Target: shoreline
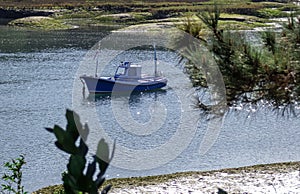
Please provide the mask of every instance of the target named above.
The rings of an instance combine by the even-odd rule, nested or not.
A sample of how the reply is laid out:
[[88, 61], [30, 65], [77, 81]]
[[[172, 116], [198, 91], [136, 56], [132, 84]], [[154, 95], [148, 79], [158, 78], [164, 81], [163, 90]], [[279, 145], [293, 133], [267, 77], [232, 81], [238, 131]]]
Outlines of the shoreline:
[[[120, 178], [114, 178], [105, 181], [104, 186], [110, 184], [113, 186], [109, 193], [188, 193], [217, 193], [219, 187], [229, 193], [256, 193], [260, 192], [267, 193], [284, 193], [282, 192], [297, 193], [300, 189], [300, 161], [297, 162], [288, 162], [268, 164], [264, 164], [235, 168], [230, 168], [208, 171], [199, 171], [181, 172], [170, 174], [142, 177]], [[53, 185], [33, 192], [33, 194], [48, 194], [60, 191], [62, 189], [62, 185]]]

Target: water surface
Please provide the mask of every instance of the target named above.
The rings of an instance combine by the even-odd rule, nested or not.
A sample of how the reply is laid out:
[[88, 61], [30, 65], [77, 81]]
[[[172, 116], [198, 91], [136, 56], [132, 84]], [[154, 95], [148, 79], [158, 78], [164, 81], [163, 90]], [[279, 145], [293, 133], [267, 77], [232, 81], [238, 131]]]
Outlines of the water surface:
[[[65, 169], [68, 156], [56, 148], [54, 144], [55, 139], [53, 134], [48, 133], [44, 128], [57, 124], [64, 127], [66, 123], [64, 116], [66, 108], [72, 108], [72, 92], [74, 80], [78, 79], [76, 73], [80, 63], [87, 52], [93, 45], [108, 33], [107, 29], [97, 28], [98, 29], [41, 32], [23, 30], [1, 26], [0, 31], [0, 138], [0, 164], [24, 153], [27, 163], [24, 167], [24, 185], [26, 190], [33, 191], [45, 186], [61, 183], [61, 174]], [[221, 132], [212, 148], [204, 155], [199, 154], [199, 147], [205, 133], [207, 125], [207, 118], [195, 110], [194, 114], [199, 114], [198, 123], [196, 123], [196, 130], [190, 143], [180, 155], [167, 163], [153, 169], [143, 170], [129, 170], [113, 165], [106, 174], [108, 178], [117, 177], [140, 176], [169, 173], [192, 170], [207, 170], [275, 162], [296, 161], [300, 160], [300, 142], [299, 119], [294, 117], [283, 117], [267, 109], [262, 109], [248, 116], [249, 112], [245, 111], [232, 110], [226, 116]], [[161, 111], [167, 116], [159, 129], [148, 135], [140, 136], [130, 132], [117, 122], [111, 107], [112, 105], [111, 97], [78, 96], [80, 103], [80, 108], [85, 111], [96, 110], [96, 115], [105, 130], [106, 135], [116, 140], [118, 145], [131, 149], [144, 150], [157, 148], [170, 141], [180, 123], [181, 113], [180, 103], [175, 92], [187, 93], [190, 87], [176, 83], [162, 91], [134, 95], [129, 98], [121, 98], [120, 102], [128, 103], [131, 117], [138, 123], [148, 123], [154, 106], [162, 107]], [[141, 49], [126, 52], [107, 65], [107, 72], [112, 74], [117, 62], [121, 60], [151, 61], [153, 55], [152, 51]], [[163, 72], [168, 76], [176, 74], [178, 69], [174, 67], [178, 59], [176, 54], [167, 50], [158, 50], [159, 60], [169, 68]], [[98, 141], [97, 129], [90, 134], [90, 140]], [[154, 163], [159, 161], [164, 155], [158, 155], [148, 159]], [[6, 170], [1, 166], [0, 174]], [[175, 147], [180, 148], [180, 140]], [[90, 69], [94, 71], [95, 66]], [[194, 105], [191, 100], [190, 105]], [[125, 166], [128, 161], [124, 161]]]

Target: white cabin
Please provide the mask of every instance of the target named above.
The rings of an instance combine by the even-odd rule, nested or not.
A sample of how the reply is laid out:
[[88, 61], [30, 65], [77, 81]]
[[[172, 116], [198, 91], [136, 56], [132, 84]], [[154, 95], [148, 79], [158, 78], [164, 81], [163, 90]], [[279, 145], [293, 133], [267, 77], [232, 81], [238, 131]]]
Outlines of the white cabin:
[[141, 65], [133, 64], [130, 62], [122, 62], [118, 67], [116, 70], [114, 78], [117, 79], [137, 79], [141, 78], [141, 69], [142, 69]]

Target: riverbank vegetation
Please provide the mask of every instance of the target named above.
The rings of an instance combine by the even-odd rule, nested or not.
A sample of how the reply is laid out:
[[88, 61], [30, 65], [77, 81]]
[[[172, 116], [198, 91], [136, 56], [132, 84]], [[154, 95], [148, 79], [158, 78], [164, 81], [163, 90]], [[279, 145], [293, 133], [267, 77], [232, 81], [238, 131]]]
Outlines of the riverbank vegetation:
[[[286, 22], [282, 24], [283, 28], [281, 32], [269, 31], [261, 32], [263, 45], [253, 45], [247, 38], [245, 34], [220, 26], [220, 20], [222, 9], [218, 3], [213, 6], [207, 8], [207, 12], [201, 12], [196, 15], [206, 27], [204, 28], [198, 24], [191, 22], [181, 28], [200, 40], [212, 52], [223, 77], [226, 89], [227, 101], [229, 106], [239, 106], [245, 103], [251, 104], [255, 106], [262, 104], [277, 108], [283, 107], [283, 114], [287, 109], [290, 113], [295, 115], [295, 107], [299, 104], [300, 86], [299, 84], [300, 80], [300, 18], [294, 16], [294, 12], [290, 12], [290, 16]], [[195, 86], [202, 86], [206, 87], [205, 78], [203, 81], [204, 74], [201, 69], [202, 68], [188, 63], [188, 71]], [[202, 33], [208, 29], [209, 33]]]

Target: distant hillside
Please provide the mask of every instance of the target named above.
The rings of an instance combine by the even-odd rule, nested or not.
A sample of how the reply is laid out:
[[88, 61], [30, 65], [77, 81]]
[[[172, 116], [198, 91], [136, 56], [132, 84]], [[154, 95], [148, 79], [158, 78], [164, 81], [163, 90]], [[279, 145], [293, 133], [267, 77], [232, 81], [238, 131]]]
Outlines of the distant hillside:
[[156, 3], [154, 4], [160, 3], [158, 4], [164, 3], [162, 4], [169, 3], [175, 3], [179, 4], [183, 3], [191, 3], [204, 2], [209, 0], [146, 0], [142, 1], [125, 0], [127, 1], [117, 0], [112, 1], [104, 0], [62, 0], [64, 1], [58, 0], [41, 0], [37, 1], [29, 0], [0, 0], [0, 7], [5, 8], [11, 7], [24, 8], [34, 8], [41, 7], [45, 8], [50, 7], [77, 7], [96, 6], [105, 4], [116, 5], [120, 5], [120, 6], [125, 4], [128, 5], [147, 4]]

